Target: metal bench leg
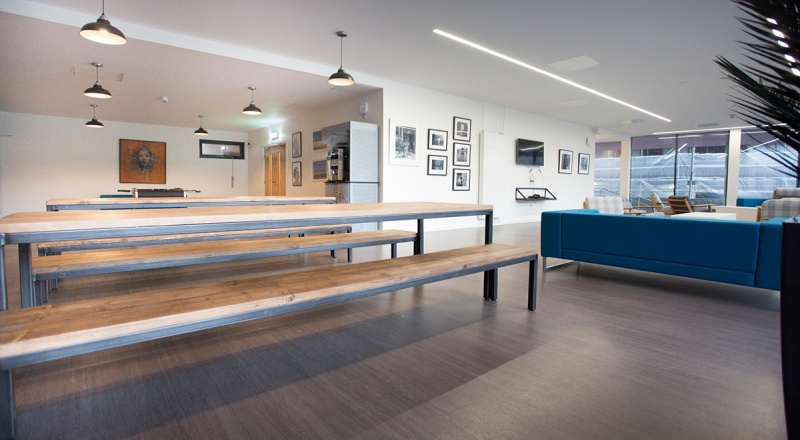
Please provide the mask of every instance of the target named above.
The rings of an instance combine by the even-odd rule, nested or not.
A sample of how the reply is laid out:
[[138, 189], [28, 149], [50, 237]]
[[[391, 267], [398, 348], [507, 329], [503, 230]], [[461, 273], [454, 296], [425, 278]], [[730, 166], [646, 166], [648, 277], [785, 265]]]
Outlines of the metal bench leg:
[[538, 280], [538, 255], [535, 255], [531, 261], [529, 267], [529, 274], [528, 297], [528, 310], [533, 311], [536, 309], [537, 282]]
[[20, 279], [20, 287], [21, 307], [24, 308], [35, 306], [36, 301], [31, 262], [31, 245], [26, 243], [20, 243], [18, 246]]
[[391, 245], [390, 243], [391, 251], [391, 258], [397, 258], [397, 245], [396, 243], [392, 243]]
[[15, 422], [13, 384], [12, 369], [0, 370], [0, 438], [4, 440], [9, 440], [15, 438]]
[[348, 262], [352, 262], [353, 260], [353, 249], [351, 248], [347, 248], [347, 260]]

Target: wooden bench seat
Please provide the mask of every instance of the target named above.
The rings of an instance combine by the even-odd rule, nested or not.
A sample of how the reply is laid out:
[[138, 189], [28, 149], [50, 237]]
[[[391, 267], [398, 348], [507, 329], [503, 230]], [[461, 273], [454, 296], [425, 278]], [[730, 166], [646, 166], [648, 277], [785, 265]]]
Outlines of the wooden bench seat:
[[213, 232], [129, 237], [121, 237], [97, 239], [75, 240], [39, 243], [37, 247], [39, 256], [55, 254], [68, 251], [140, 246], [190, 242], [224, 240], [248, 238], [283, 236], [301, 236], [317, 233], [350, 233], [353, 225], [343, 224], [341, 225], [329, 225], [298, 227]]
[[[0, 312], [0, 408], [0, 434], [9, 437], [14, 436], [13, 368], [154, 339], [196, 331], [397, 290], [480, 272], [490, 273], [497, 268], [529, 261], [528, 309], [535, 310], [538, 251], [504, 244], [482, 245], [392, 259], [313, 269], [296, 272], [131, 294]], [[497, 282], [497, 275], [491, 275], [491, 282]], [[488, 299], [484, 284], [484, 299]]]
[[194, 242], [76, 252], [32, 258], [33, 279], [36, 284], [38, 303], [43, 302], [46, 286], [45, 281], [61, 278], [168, 267], [174, 267], [198, 264], [242, 260], [311, 252], [344, 249], [348, 249], [348, 261], [352, 261], [352, 248], [390, 244], [392, 248], [391, 256], [396, 257], [396, 243], [411, 242], [418, 236], [413, 232], [398, 230], [382, 230], [343, 234], [331, 234], [273, 238], [255, 238], [207, 242]]

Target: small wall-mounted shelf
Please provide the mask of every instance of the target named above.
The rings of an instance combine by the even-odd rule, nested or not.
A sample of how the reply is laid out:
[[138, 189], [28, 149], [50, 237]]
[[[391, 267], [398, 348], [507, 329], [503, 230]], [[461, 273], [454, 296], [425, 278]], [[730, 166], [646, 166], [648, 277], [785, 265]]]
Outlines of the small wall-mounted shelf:
[[516, 190], [515, 199], [519, 201], [529, 201], [552, 200], [556, 200], [556, 197], [546, 188], [522, 188], [518, 187]]

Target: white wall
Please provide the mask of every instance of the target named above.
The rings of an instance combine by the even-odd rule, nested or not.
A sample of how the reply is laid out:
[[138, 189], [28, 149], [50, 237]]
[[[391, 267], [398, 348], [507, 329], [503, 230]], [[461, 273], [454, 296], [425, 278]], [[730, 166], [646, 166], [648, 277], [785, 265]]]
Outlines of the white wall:
[[[85, 198], [116, 193], [118, 189], [145, 188], [176, 188], [200, 190], [199, 196], [222, 196], [247, 195], [248, 177], [246, 160], [200, 159], [198, 138], [191, 128], [157, 126], [106, 121], [104, 129], [91, 129], [84, 126], [86, 120], [69, 118], [0, 112], [0, 214], [7, 215], [16, 212], [43, 211], [47, 200], [54, 198]], [[166, 142], [167, 150], [166, 184], [119, 184], [119, 139], [130, 139]], [[242, 142], [247, 142], [247, 133], [211, 131], [210, 139]], [[230, 187], [232, 172], [234, 177], [234, 187]]]
[[[286, 186], [288, 196], [325, 196], [324, 180], [312, 180], [312, 162], [326, 159], [326, 149], [313, 150], [313, 132], [326, 127], [350, 121], [355, 121], [378, 124], [380, 132], [383, 112], [383, 90], [378, 90], [366, 94], [355, 95], [349, 100], [313, 111], [299, 117], [250, 132], [249, 137], [252, 152], [249, 161], [250, 185], [249, 183], [249, 195], [264, 195], [265, 191], [264, 178], [264, 151], [267, 146], [285, 143], [287, 147], [286, 174], [288, 180]], [[298, 158], [291, 158], [292, 133], [300, 132], [302, 140], [302, 156]], [[302, 162], [302, 186], [292, 186], [291, 177], [292, 162]], [[365, 102], [369, 105], [366, 119], [359, 114], [360, 104]], [[278, 131], [278, 139], [268, 142], [269, 134]]]
[[[400, 85], [384, 89], [384, 128], [382, 135], [382, 165], [381, 188], [383, 201], [429, 201], [494, 204], [497, 216], [496, 224], [539, 220], [542, 211], [579, 208], [585, 197], [591, 195], [593, 187], [594, 136], [590, 128], [551, 119], [483, 102], [424, 89]], [[470, 191], [453, 191], [453, 120], [456, 116], [472, 120], [470, 171], [471, 175]], [[392, 120], [418, 124], [419, 166], [389, 165], [389, 140]], [[517, 137], [545, 142], [545, 166], [531, 171], [529, 167], [515, 165], [515, 146]], [[578, 175], [576, 166], [571, 174], [558, 174], [557, 169], [558, 149], [572, 150], [576, 161], [580, 152], [593, 155], [589, 175]], [[554, 201], [518, 202], [514, 199], [516, 187], [548, 187], [558, 198]], [[428, 222], [425, 226], [431, 230], [483, 225], [480, 218], [466, 217]], [[427, 176], [427, 155], [448, 155], [448, 176]], [[428, 129], [446, 130], [448, 134], [448, 151], [427, 150]], [[481, 181], [481, 150], [483, 146], [493, 160], [485, 181]], [[479, 143], [483, 131], [491, 141], [485, 147]], [[406, 222], [384, 226], [411, 229], [411, 225]], [[480, 192], [481, 185], [485, 185], [482, 198]], [[532, 175], [536, 178], [534, 183], [529, 182]]]

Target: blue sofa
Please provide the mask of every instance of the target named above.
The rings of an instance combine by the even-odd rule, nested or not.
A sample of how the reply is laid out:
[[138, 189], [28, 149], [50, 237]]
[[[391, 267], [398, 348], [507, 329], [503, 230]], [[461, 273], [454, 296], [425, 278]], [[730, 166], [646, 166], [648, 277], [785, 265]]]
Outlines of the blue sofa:
[[763, 223], [716, 220], [680, 219], [661, 217], [601, 214], [596, 210], [581, 209], [543, 212], [541, 224], [541, 256], [552, 257], [702, 279], [775, 290], [780, 290], [780, 270], [782, 223], [785, 219], [774, 219]]

